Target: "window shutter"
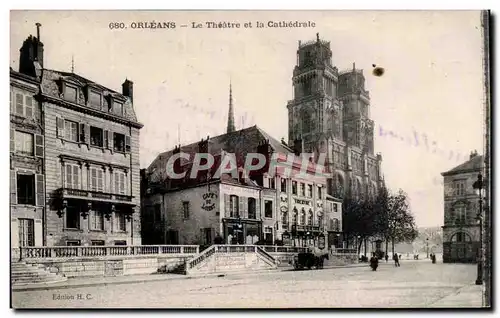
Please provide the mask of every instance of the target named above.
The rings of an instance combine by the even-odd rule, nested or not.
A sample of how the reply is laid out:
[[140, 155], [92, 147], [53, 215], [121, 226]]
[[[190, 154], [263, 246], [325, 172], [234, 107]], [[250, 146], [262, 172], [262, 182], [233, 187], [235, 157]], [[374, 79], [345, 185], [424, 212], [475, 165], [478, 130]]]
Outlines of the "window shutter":
[[11, 193], [10, 202], [11, 200], [10, 204], [16, 204], [17, 202], [17, 180], [16, 171], [14, 170], [10, 170], [10, 191]]
[[125, 152], [130, 152], [131, 150], [131, 137], [129, 136], [125, 136]]
[[84, 142], [88, 144], [90, 143], [90, 126], [88, 125], [84, 125]]
[[246, 197], [241, 197], [240, 200], [240, 206], [242, 206], [242, 208], [240, 212], [240, 216], [243, 218], [248, 218], [248, 198]]
[[78, 130], [79, 136], [78, 141], [82, 143], [86, 143], [86, 142], [85, 127], [86, 125], [82, 123], [80, 123], [79, 126], [79, 132]]
[[57, 133], [57, 137], [60, 138], [64, 138], [64, 119], [60, 118], [61, 117], [56, 117]]
[[239, 217], [243, 217], [244, 216], [243, 211], [244, 213], [244, 198], [242, 197], [237, 197], [239, 209], [238, 210], [238, 215]]
[[104, 147], [108, 149], [109, 149], [109, 132], [110, 131], [106, 130], [104, 132]]
[[15, 131], [14, 129], [10, 129], [10, 150], [11, 152], [15, 152]]
[[261, 213], [260, 199], [257, 198], [255, 201], [255, 218], [258, 219], [262, 218]]
[[228, 217], [230, 216], [230, 196], [228, 194], [224, 194], [224, 202], [225, 212], [225, 216]]
[[73, 188], [76, 189], [80, 189], [79, 174], [79, 167], [75, 165], [74, 167], [73, 165]]
[[119, 192], [119, 176], [118, 172], [115, 172], [114, 175], [114, 193], [118, 194]]
[[15, 112], [14, 105], [14, 93], [12, 89], [12, 86], [10, 89], [10, 109], [11, 113], [14, 113]]
[[102, 170], [98, 170], [98, 191], [103, 191], [103, 172]]
[[26, 117], [33, 117], [33, 98], [30, 96], [25, 96], [25, 108]]
[[44, 206], [45, 204], [44, 185], [44, 175], [40, 174], [36, 174], [36, 205], [39, 206]]
[[35, 135], [35, 156], [39, 157], [43, 157], [44, 155], [44, 136], [42, 135]]
[[41, 119], [41, 113], [40, 104], [38, 102], [34, 101], [33, 105], [34, 113], [34, 118], [38, 121], [42, 120]]

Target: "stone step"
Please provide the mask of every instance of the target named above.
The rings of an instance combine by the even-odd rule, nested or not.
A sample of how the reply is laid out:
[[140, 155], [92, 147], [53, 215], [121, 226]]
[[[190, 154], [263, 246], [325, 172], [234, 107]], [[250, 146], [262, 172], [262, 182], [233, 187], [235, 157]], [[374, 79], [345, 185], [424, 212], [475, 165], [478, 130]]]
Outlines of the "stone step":
[[17, 269], [11, 270], [11, 273], [37, 273], [44, 272], [47, 270], [43, 268], [19, 268]]
[[53, 277], [49, 278], [36, 278], [32, 279], [28, 278], [16, 279], [12, 280], [12, 284], [17, 286], [18, 285], [26, 285], [40, 283], [45, 283], [60, 282], [65, 281], [68, 279], [65, 277]]
[[57, 276], [57, 274], [45, 271], [41, 271], [43, 272], [17, 272], [11, 273], [11, 277], [15, 278], [20, 277], [35, 277], [42, 276], [40, 277], [53, 276]]
[[11, 269], [16, 269], [33, 268], [45, 268], [45, 266], [41, 264], [16, 264], [11, 266]]

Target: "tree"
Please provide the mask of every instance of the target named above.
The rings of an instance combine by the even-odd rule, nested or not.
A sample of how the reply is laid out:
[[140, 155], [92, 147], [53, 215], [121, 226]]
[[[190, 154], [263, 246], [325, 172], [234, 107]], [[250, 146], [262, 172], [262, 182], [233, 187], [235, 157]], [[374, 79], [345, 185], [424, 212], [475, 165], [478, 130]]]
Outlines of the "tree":
[[394, 244], [402, 242], [413, 242], [418, 235], [418, 231], [415, 224], [415, 220], [410, 208], [407, 195], [401, 188], [396, 194], [389, 194], [388, 199], [388, 209], [384, 217], [385, 219], [386, 225], [384, 233], [385, 237], [391, 241], [392, 245], [392, 253], [394, 253]]

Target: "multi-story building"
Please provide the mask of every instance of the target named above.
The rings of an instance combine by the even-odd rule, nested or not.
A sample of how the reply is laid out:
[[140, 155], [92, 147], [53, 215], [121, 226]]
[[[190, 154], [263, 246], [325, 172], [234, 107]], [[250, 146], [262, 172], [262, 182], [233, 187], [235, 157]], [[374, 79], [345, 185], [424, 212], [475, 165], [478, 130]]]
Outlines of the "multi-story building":
[[[11, 140], [14, 162], [20, 162], [11, 172], [11, 204], [19, 219], [19, 241], [27, 240], [32, 245], [34, 232], [34, 244], [51, 246], [76, 245], [141, 244], [140, 221], [139, 131], [142, 126], [137, 120], [133, 106], [133, 83], [126, 79], [122, 86], [122, 94], [71, 72], [64, 72], [43, 68], [43, 45], [40, 41], [40, 24], [37, 37], [30, 36], [21, 47], [19, 74], [11, 71], [11, 92], [16, 100], [11, 120], [14, 134]], [[34, 227], [30, 220], [34, 218]]]
[[[147, 188], [144, 195], [143, 210], [143, 225], [149, 229], [144, 231], [145, 236], [155, 231], [156, 236], [144, 240], [152, 243], [211, 244], [208, 233], [213, 233], [212, 238], [219, 235], [225, 243], [254, 243], [258, 240], [271, 244], [286, 237], [291, 238], [285, 244], [312, 245], [321, 233], [331, 234], [327, 241], [333, 245], [341, 231], [341, 201], [326, 194], [326, 177], [322, 167], [302, 157], [302, 143], [298, 142], [293, 149], [273, 138], [256, 126], [236, 131], [234, 127], [232, 97], [230, 101], [227, 133], [219, 136], [188, 145], [160, 154], [143, 174], [147, 181], [143, 183]], [[235, 155], [238, 169], [243, 169], [248, 153], [260, 153], [266, 158], [266, 164], [261, 170], [249, 172], [248, 178], [242, 178], [239, 172], [236, 178], [225, 175], [218, 179], [195, 179], [172, 180], [164, 174], [167, 170], [167, 163], [173, 155], [181, 152], [189, 155], [190, 160], [179, 159], [174, 162], [189, 168], [196, 153], [210, 153], [220, 160], [228, 153]], [[214, 204], [209, 211], [204, 211], [205, 196]], [[176, 233], [171, 235], [160, 235], [161, 228], [170, 233]], [[307, 171], [301, 172], [304, 160], [307, 161]], [[274, 169], [270, 171], [271, 160], [275, 160]], [[210, 175], [214, 176], [216, 170], [211, 169]], [[206, 186], [212, 189], [209, 194], [206, 190]], [[178, 236], [184, 239], [169, 239]], [[213, 218], [207, 218], [208, 214], [213, 214]], [[187, 206], [190, 212], [184, 213]], [[165, 224], [163, 228], [158, 222]], [[182, 216], [190, 215], [188, 219]]]
[[474, 262], [477, 260], [478, 250], [480, 247], [480, 228], [478, 220], [479, 208], [479, 196], [474, 192], [473, 185], [483, 168], [484, 157], [474, 152], [470, 154], [470, 160], [448, 171], [441, 174], [444, 179], [444, 215], [443, 238], [443, 262], [447, 263], [454, 262]]
[[11, 247], [16, 248], [20, 246], [42, 246], [44, 242], [43, 222], [45, 215], [45, 194], [44, 187], [45, 183], [44, 154], [44, 133], [42, 113], [39, 100], [39, 82], [43, 60], [43, 46], [38, 37], [29, 36], [24, 42], [20, 51], [20, 57], [19, 72], [10, 69], [10, 204], [11, 226]]
[[337, 68], [332, 63], [332, 52], [330, 48], [330, 43], [319, 39], [319, 33], [316, 40], [303, 43], [299, 42], [297, 53], [297, 63], [293, 72], [294, 99], [287, 103], [289, 124], [288, 145], [294, 145], [298, 139], [304, 142], [304, 150], [308, 153], [315, 153], [317, 159], [321, 153], [326, 154], [326, 164], [331, 174], [328, 183], [328, 193], [342, 199], [347, 194], [355, 197], [375, 195], [382, 182], [381, 164], [382, 158], [380, 154], [374, 154], [374, 122], [370, 118], [370, 94], [365, 88], [365, 78], [362, 70], [356, 69], [355, 64], [351, 69], [339, 72]]

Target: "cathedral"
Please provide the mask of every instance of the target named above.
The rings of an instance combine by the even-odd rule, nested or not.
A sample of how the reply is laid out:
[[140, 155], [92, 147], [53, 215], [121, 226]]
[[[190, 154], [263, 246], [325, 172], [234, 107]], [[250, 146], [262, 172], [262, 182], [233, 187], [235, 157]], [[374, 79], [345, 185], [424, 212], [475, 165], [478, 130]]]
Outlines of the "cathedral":
[[288, 146], [296, 149], [298, 144], [305, 153], [313, 153], [317, 161], [321, 154], [326, 154], [326, 164], [330, 177], [327, 187], [328, 193], [339, 199], [349, 195], [355, 198], [373, 197], [383, 181], [381, 169], [382, 155], [374, 153], [374, 122], [370, 118], [370, 99], [369, 92], [365, 88], [365, 78], [362, 70], [356, 68], [354, 62], [352, 68], [339, 72], [337, 67], [332, 64], [332, 52], [329, 42], [320, 39], [318, 34], [315, 40], [303, 43], [299, 41], [297, 53], [297, 60], [292, 77], [294, 92], [293, 99], [287, 102], [288, 116]]

